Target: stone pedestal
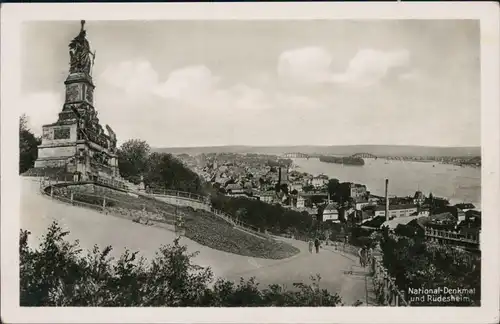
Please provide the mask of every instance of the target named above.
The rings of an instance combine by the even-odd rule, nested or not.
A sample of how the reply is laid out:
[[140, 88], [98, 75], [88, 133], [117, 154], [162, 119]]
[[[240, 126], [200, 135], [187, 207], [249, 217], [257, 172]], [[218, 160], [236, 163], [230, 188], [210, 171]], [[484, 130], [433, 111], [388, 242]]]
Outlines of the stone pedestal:
[[119, 178], [118, 165], [116, 151], [116, 136], [110, 127], [106, 125], [107, 135], [97, 119], [97, 113], [95, 109], [93, 96], [95, 87], [91, 78], [89, 61], [91, 54], [88, 42], [85, 37], [82, 22], [82, 29], [79, 35], [70, 43], [71, 70], [65, 82], [66, 91], [65, 102], [56, 122], [43, 126], [42, 142], [38, 149], [38, 158], [35, 164], [35, 168], [61, 167], [67, 173], [72, 173], [81, 180], [94, 180], [98, 178], [112, 179]]

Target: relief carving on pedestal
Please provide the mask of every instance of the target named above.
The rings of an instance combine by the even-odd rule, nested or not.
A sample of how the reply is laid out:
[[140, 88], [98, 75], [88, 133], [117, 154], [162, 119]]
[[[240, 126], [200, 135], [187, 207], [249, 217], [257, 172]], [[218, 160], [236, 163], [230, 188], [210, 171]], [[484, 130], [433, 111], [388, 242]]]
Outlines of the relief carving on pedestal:
[[93, 104], [93, 89], [91, 87], [87, 86], [86, 90], [86, 94], [85, 98], [88, 103]]
[[65, 139], [69, 139], [70, 137], [70, 128], [66, 127], [62, 128], [58, 128], [54, 129], [54, 140]]
[[50, 129], [43, 129], [42, 139], [48, 140], [52, 140], [52, 134]]
[[81, 93], [80, 86], [81, 85], [75, 84], [71, 84], [67, 86], [66, 97], [66, 102], [74, 102], [80, 100], [81, 100], [80, 91]]
[[97, 163], [107, 165], [109, 160], [109, 158], [106, 153], [98, 151], [93, 151], [92, 157], [92, 161]]

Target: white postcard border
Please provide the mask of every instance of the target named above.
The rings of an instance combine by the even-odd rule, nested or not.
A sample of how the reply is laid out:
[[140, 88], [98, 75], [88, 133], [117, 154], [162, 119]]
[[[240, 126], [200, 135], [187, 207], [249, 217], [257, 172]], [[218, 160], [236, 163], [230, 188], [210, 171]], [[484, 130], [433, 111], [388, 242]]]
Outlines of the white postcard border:
[[[117, 4], [3, 4], [1, 12], [1, 168], [1, 292], [2, 320], [9, 323], [65, 323], [76, 322], [143, 323], [147, 322], [176, 323], [180, 322], [221, 323], [328, 323], [332, 322], [355, 323], [367, 322], [372, 323], [465, 323], [498, 322], [499, 288], [499, 241], [498, 236], [500, 203], [499, 148], [500, 121], [499, 106], [499, 14], [498, 5], [494, 3], [447, 2], [443, 3], [240, 3], [140, 4], [135, 3]], [[23, 21], [38, 20], [82, 20], [131, 20], [262, 19], [286, 20], [299, 19], [479, 19], [481, 23], [481, 110], [482, 164], [482, 208], [485, 215], [481, 240], [483, 258], [482, 263], [482, 306], [478, 308], [444, 308], [432, 307], [420, 308], [350, 307], [328, 308], [186, 308], [19, 308], [19, 257], [18, 248], [20, 195], [18, 175], [18, 121], [19, 113], [16, 109], [20, 91], [20, 25]]]

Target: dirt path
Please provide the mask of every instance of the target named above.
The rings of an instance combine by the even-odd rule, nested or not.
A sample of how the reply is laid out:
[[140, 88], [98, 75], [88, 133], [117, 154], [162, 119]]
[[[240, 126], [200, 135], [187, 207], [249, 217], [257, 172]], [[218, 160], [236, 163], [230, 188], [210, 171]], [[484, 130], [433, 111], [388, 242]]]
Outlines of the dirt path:
[[[21, 208], [20, 226], [32, 233], [30, 243], [35, 245], [54, 219], [65, 230], [70, 230], [69, 240], [79, 239], [81, 248], [90, 249], [96, 244], [102, 248], [108, 245], [114, 246], [113, 256], [118, 256], [126, 249], [137, 251], [146, 258], [152, 258], [161, 245], [171, 244], [175, 237], [174, 233], [165, 229], [142, 225], [120, 218], [83, 208], [71, 206], [42, 195], [39, 191], [39, 183], [33, 179], [21, 177]], [[195, 258], [195, 263], [204, 266], [210, 266], [216, 276], [237, 280], [241, 277], [247, 278], [255, 277], [262, 288], [272, 283], [290, 285], [296, 282], [310, 283], [309, 276], [318, 274], [322, 277], [321, 286], [332, 292], [338, 292], [347, 306], [359, 299], [365, 303], [366, 297], [365, 281], [356, 276], [343, 273], [355, 267], [356, 262], [342, 255], [323, 249], [317, 254], [309, 253], [305, 242], [288, 239], [282, 239], [298, 248], [302, 251], [291, 258], [280, 260], [261, 259], [242, 256], [211, 249], [186, 238], [182, 238], [180, 243], [187, 246], [190, 252], [200, 251], [199, 255]]]

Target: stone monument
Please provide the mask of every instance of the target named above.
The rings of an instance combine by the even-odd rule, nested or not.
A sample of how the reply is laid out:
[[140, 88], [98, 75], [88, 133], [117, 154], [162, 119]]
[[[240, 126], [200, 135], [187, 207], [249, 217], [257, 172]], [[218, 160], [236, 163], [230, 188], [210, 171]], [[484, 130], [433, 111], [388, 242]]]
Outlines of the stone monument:
[[91, 50], [90, 45], [86, 37], [85, 23], [82, 19], [80, 32], [69, 44], [70, 63], [69, 74], [65, 82], [66, 91], [65, 102], [56, 122], [43, 126], [42, 142], [38, 149], [38, 158], [35, 163], [35, 168], [61, 168], [67, 173], [71, 173], [80, 180], [94, 180], [98, 178], [113, 179], [119, 177], [116, 142], [116, 135], [110, 127], [106, 125], [107, 135], [104, 131], [97, 116], [97, 112], [94, 107], [94, 86], [91, 73], [94, 64], [95, 54]]

